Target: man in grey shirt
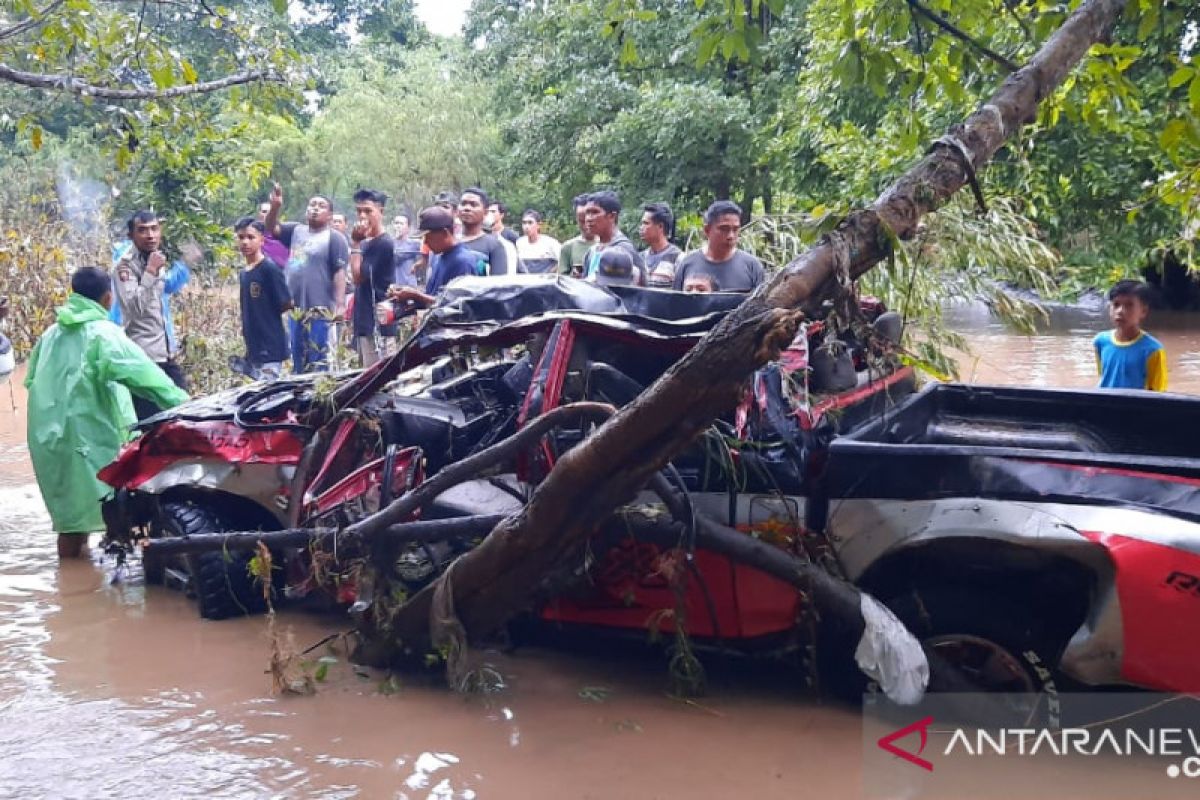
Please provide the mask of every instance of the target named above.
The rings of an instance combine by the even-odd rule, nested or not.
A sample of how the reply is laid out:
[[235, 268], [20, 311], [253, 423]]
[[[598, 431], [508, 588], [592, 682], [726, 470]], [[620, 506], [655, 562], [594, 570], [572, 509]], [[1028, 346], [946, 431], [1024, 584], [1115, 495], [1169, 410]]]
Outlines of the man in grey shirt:
[[585, 224], [587, 233], [597, 239], [597, 243], [589, 250], [585, 257], [583, 278], [592, 279], [599, 268], [601, 252], [611, 248], [622, 249], [628, 253], [633, 264], [635, 272], [634, 286], [647, 286], [647, 279], [644, 259], [631, 241], [619, 228], [619, 217], [621, 209], [620, 199], [614, 191], [604, 190], [588, 195], [584, 211]]
[[270, 209], [265, 224], [267, 230], [290, 249], [290, 257], [285, 269], [288, 287], [300, 316], [288, 318], [294, 371], [299, 372], [328, 370], [329, 341], [332, 324], [344, 316], [346, 285], [345, 275], [349, 259], [349, 246], [344, 236], [331, 228], [332, 205], [328, 198], [318, 195], [311, 197], [307, 205], [306, 224], [289, 223], [281, 225], [278, 220], [278, 213], [283, 201], [282, 187], [275, 183], [269, 199]]
[[709, 277], [716, 291], [751, 292], [765, 280], [765, 271], [761, 261], [751, 254], [737, 248], [741, 224], [741, 208], [731, 201], [721, 200], [712, 204], [704, 214], [704, 231], [706, 242], [702, 249], [685, 255], [676, 262], [673, 289], [682, 292], [689, 277]]
[[675, 264], [682, 255], [682, 251], [669, 240], [674, 232], [673, 213], [667, 203], [651, 203], [643, 206], [643, 214], [639, 229], [640, 238], [647, 244], [647, 248], [641, 252], [645, 262], [649, 286], [659, 288], [671, 288], [674, 280]]

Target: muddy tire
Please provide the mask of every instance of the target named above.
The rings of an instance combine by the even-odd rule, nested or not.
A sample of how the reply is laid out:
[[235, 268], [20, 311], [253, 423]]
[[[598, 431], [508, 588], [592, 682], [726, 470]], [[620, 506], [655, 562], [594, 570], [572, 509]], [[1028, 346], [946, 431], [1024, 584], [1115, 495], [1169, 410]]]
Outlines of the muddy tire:
[[[1059, 651], [1052, 646], [1053, 637], [1037, 622], [1039, 615], [1018, 599], [972, 587], [944, 585], [914, 588], [884, 602], [910, 630], [926, 650], [949, 663], [955, 671], [954, 675], [939, 674], [937, 662], [931, 663], [930, 691], [973, 691], [1000, 692], [1013, 697], [1028, 696], [1030, 714], [1021, 722], [1057, 722], [1060, 699], [1054, 665]], [[842, 631], [818, 630], [816, 666], [822, 692], [849, 703], [861, 703], [863, 694], [873, 690], [868, 679], [858, 668], [852, 656], [857, 645]], [[963, 685], [963, 677], [969, 681], [969, 687]]]
[[1019, 598], [988, 592], [971, 587], [949, 585], [914, 589], [886, 603], [918, 638], [928, 653], [950, 665], [957, 675], [939, 675], [937, 661], [931, 663], [930, 691], [963, 691], [962, 679], [969, 681], [971, 690], [1001, 693], [1013, 699], [1028, 697], [1028, 708], [1014, 705], [1013, 714], [1025, 717], [1015, 721], [1019, 724], [1057, 724], [1061, 713], [1058, 681], [1054, 667], [1060, 650], [1035, 609]]
[[[261, 585], [250, 573], [249, 566], [254, 554], [245, 552], [219, 552], [194, 553], [184, 559], [191, 579], [191, 589], [197, 599], [200, 614], [203, 618], [216, 620], [265, 612], [266, 606]], [[216, 532], [229, 529], [215, 512], [207, 506], [176, 502], [162, 503], [159, 522], [164, 535], [177, 536]]]

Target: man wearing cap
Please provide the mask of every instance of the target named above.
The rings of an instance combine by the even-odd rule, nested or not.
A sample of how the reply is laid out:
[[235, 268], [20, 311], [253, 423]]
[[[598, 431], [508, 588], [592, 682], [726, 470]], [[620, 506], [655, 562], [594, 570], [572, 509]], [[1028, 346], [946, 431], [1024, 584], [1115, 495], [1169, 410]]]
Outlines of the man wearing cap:
[[635, 265], [629, 253], [619, 248], [611, 248], [600, 252], [595, 270], [588, 280], [594, 281], [597, 285], [604, 286], [624, 285], [628, 286], [637, 285]]
[[436, 206], [422, 210], [418, 218], [418, 230], [422, 232], [424, 242], [436, 257], [432, 259], [429, 278], [424, 292], [410, 286], [392, 286], [388, 295], [394, 300], [415, 305], [420, 308], [428, 308], [436, 302], [437, 296], [448, 283], [459, 277], [476, 275], [477, 256], [456, 240], [453, 232], [454, 216], [449, 210]]
[[[422, 241], [419, 247], [420, 251], [419, 257], [414, 263], [412, 269], [415, 285], [422, 285], [426, 282], [432, 262], [432, 254], [427, 245]], [[458, 195], [450, 191], [443, 191], [434, 196], [433, 207], [438, 207], [450, 212], [456, 226], [461, 226], [461, 222], [458, 218], [457, 209], [459, 200]], [[454, 233], [458, 233], [457, 227]]]
[[618, 195], [612, 191], [600, 191], [589, 195], [584, 210], [585, 225], [589, 234], [598, 240], [585, 257], [584, 276], [591, 277], [598, 267], [600, 254], [609, 249], [621, 249], [628, 253], [634, 267], [636, 285], [646, 286], [645, 265], [641, 255], [631, 241], [618, 227], [621, 205]]

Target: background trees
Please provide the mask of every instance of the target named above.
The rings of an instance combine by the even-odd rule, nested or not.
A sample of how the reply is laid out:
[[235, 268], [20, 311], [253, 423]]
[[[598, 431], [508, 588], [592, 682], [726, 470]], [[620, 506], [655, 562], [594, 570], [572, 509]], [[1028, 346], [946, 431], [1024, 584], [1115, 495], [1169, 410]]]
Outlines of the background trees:
[[[360, 184], [378, 185], [415, 209], [438, 190], [480, 182], [515, 207], [539, 206], [569, 234], [571, 196], [596, 187], [616, 187], [631, 208], [650, 199], [671, 201], [687, 222], [713, 198], [730, 197], [755, 214], [786, 215], [801, 232], [816, 230], [825, 215], [865, 202], [917, 156], [933, 133], [971, 109], [1013, 66], [1023, 64], [1078, 3], [1025, 0], [643, 0], [475, 0], [465, 27], [465, 43], [434, 40], [415, 18], [410, 2], [310, 0], [289, 3], [80, 0], [7, 0], [0, 18], [0, 164], [6, 216], [20, 212], [21, 198], [55, 198], [63, 181], [97, 181], [114, 216], [151, 204], [172, 215], [175, 235], [218, 246], [231, 219], [251, 209], [272, 175], [288, 184], [292, 201], [318, 189], [345, 201]], [[1093, 48], [1085, 65], [1043, 107], [1035, 126], [1001, 154], [981, 179], [985, 196], [997, 198], [1006, 212], [994, 231], [1003, 238], [1032, 231], [1065, 259], [1057, 277], [1076, 287], [1137, 268], [1154, 248], [1191, 263], [1200, 183], [1200, 72], [1192, 58], [1200, 31], [1200, 9], [1194, 3], [1130, 0], [1114, 41]], [[783, 257], [774, 233], [757, 242], [771, 256]]]

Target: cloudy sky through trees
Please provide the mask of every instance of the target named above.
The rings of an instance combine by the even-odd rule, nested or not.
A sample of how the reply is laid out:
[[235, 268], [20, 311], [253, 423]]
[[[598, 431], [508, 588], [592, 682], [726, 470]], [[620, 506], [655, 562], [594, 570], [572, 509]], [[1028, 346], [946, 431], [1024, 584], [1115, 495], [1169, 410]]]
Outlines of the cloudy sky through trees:
[[434, 34], [444, 36], [456, 36], [460, 34], [466, 12], [471, 0], [415, 0], [415, 12], [418, 17], [429, 29]]

